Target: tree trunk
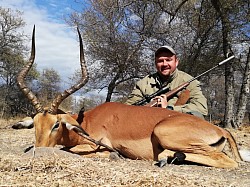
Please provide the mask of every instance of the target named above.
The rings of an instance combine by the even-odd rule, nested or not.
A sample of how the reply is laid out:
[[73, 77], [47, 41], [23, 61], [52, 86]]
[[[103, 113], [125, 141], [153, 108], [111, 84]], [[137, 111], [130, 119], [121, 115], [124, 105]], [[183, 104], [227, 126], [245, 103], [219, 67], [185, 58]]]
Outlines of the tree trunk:
[[112, 93], [113, 95], [114, 90], [116, 87], [116, 82], [119, 78], [120, 74], [120, 72], [118, 72], [109, 84], [108, 88], [108, 92], [106, 97], [106, 101], [104, 102], [110, 102], [112, 97]]
[[[233, 61], [231, 61], [225, 64], [225, 93], [226, 95], [225, 108], [224, 127], [230, 128], [233, 127], [234, 129], [235, 125], [234, 106], [235, 105], [234, 90], [234, 78]], [[230, 23], [229, 18], [229, 14], [227, 9], [223, 7], [223, 6], [220, 1], [221, 0], [211, 0], [211, 2], [213, 6], [218, 13], [221, 20], [222, 29], [223, 43], [223, 50], [225, 58], [226, 58], [228, 53], [230, 52], [229, 41]]]
[[224, 124], [224, 127], [229, 128], [235, 127], [235, 123], [234, 108], [235, 104], [234, 89], [234, 85], [233, 68], [229, 66], [231, 65], [229, 64], [227, 64], [225, 68], [225, 92], [226, 96], [225, 107]]
[[249, 49], [247, 59], [246, 65], [243, 78], [243, 83], [242, 85], [240, 94], [239, 99], [239, 104], [237, 113], [236, 120], [235, 122], [237, 127], [241, 126], [245, 115], [247, 102], [248, 96], [250, 92], [250, 47]]

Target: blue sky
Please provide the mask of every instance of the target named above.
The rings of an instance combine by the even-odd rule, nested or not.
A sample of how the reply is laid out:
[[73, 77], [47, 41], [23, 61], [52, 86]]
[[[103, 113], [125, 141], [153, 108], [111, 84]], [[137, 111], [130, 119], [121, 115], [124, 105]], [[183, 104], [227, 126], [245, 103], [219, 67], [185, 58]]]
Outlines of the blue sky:
[[83, 6], [84, 1], [76, 0], [34, 0], [35, 3], [38, 8], [46, 10], [48, 14], [48, 18], [54, 21], [60, 22], [62, 18], [73, 11], [80, 11], [84, 5]]
[[[25, 34], [31, 37], [32, 28], [35, 23], [36, 27], [36, 57], [35, 61], [37, 64], [38, 70], [41, 70], [45, 68], [52, 68], [56, 70], [60, 75], [62, 79], [64, 84], [67, 82], [69, 76], [73, 75], [76, 69], [80, 69], [79, 60], [79, 45], [77, 41], [77, 36], [75, 28], [71, 28], [65, 23], [63, 18], [71, 13], [71, 12], [76, 10], [79, 11], [84, 7], [83, 3], [75, 3], [80, 0], [0, 0], [1, 6], [5, 8], [10, 8], [14, 10], [19, 10], [23, 12], [23, 19], [26, 23], [24, 30]], [[27, 46], [30, 47], [30, 43], [27, 43]]]

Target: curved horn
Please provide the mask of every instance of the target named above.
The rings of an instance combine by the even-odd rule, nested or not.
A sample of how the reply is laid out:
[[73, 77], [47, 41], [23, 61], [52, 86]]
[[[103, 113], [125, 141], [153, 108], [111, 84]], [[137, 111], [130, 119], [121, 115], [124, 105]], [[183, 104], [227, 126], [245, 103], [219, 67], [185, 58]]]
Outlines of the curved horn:
[[33, 28], [32, 38], [32, 42], [31, 53], [28, 64], [22, 68], [22, 69], [17, 76], [17, 82], [19, 87], [24, 94], [32, 103], [38, 113], [41, 112], [43, 112], [43, 109], [37, 98], [33, 92], [28, 88], [24, 80], [27, 74], [31, 68], [34, 62], [35, 56], [35, 24]]
[[88, 79], [88, 74], [85, 60], [84, 56], [83, 45], [82, 38], [80, 33], [79, 28], [77, 28], [78, 36], [79, 36], [80, 48], [80, 62], [82, 74], [82, 77], [80, 81], [79, 82], [68, 89], [67, 89], [62, 93], [56, 97], [53, 101], [49, 110], [49, 113], [54, 114], [58, 113], [57, 112], [57, 110], [61, 102], [68, 97], [68, 96], [72, 94], [81, 88], [87, 83]]

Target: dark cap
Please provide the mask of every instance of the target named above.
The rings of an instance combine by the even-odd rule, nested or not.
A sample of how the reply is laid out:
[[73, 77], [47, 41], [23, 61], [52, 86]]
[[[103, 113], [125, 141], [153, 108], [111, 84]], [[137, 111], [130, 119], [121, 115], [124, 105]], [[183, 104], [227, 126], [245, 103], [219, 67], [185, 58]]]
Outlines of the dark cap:
[[166, 46], [162, 46], [156, 50], [155, 55], [156, 57], [160, 52], [167, 51], [168, 51], [175, 55], [176, 55], [176, 53], [174, 49], [172, 47], [165, 45]]

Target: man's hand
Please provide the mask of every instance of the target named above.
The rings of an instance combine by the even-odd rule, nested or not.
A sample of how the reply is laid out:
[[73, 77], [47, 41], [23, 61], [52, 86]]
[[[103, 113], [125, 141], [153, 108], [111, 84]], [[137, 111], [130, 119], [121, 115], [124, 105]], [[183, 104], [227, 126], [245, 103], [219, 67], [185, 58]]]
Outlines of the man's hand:
[[152, 99], [155, 100], [157, 101], [157, 107], [166, 108], [168, 104], [166, 95], [165, 94], [161, 94], [163, 95], [157, 96], [154, 98]]

